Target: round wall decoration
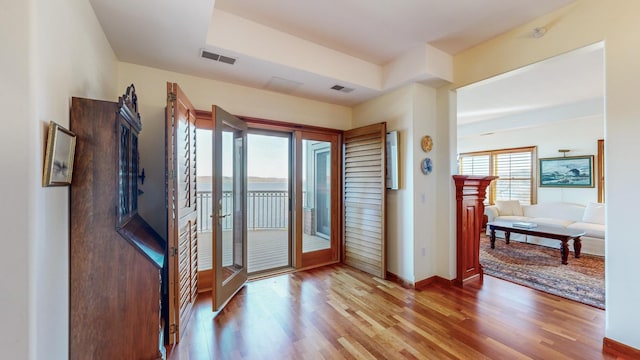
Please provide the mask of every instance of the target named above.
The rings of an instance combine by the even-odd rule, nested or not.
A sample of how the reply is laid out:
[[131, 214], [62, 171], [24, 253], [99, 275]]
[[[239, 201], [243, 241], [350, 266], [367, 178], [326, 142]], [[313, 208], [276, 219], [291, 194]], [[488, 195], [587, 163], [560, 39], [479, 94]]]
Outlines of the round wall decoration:
[[432, 150], [433, 145], [433, 141], [431, 137], [432, 136], [426, 135], [422, 138], [421, 143], [421, 147], [424, 152], [428, 152]]
[[421, 170], [423, 173], [423, 174], [427, 175], [431, 173], [433, 169], [433, 164], [431, 159], [429, 158], [425, 158], [421, 163]]

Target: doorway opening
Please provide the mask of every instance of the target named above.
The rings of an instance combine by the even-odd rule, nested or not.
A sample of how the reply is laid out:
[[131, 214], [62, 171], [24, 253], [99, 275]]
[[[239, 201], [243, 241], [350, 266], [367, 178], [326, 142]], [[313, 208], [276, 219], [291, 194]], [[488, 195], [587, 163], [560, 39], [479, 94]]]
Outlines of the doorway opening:
[[291, 213], [290, 209], [291, 189], [291, 135], [287, 133], [263, 132], [249, 132], [248, 137], [248, 155], [247, 164], [248, 178], [247, 207], [248, 273], [253, 274], [291, 267], [291, 237], [290, 227]]
[[[585, 233], [581, 238], [581, 253], [591, 255], [598, 260], [598, 266], [585, 266], [585, 270], [572, 269], [578, 276], [572, 277], [574, 283], [564, 286], [555, 284], [549, 287], [559, 295], [574, 299], [579, 297], [571, 289], [582, 288], [584, 283], [595, 284], [590, 292], [598, 305], [604, 307], [604, 247], [606, 231], [604, 212], [604, 164], [600, 167], [594, 167], [594, 153], [599, 165], [604, 159], [602, 143], [605, 128], [604, 98], [604, 43], [597, 43], [457, 89], [457, 104], [458, 108], [457, 145], [460, 175], [497, 175], [500, 179], [489, 193], [485, 215], [488, 222], [504, 220], [510, 215], [519, 216], [519, 221], [548, 225], [540, 214], [569, 229], [579, 229]], [[505, 266], [514, 256], [506, 256], [499, 263], [493, 255], [483, 255], [481, 250], [480, 259], [487, 274], [508, 279], [517, 283], [546, 291], [533, 282], [509, 276], [511, 267]], [[517, 234], [510, 238], [518, 247], [521, 242], [532, 250], [537, 244], [559, 256], [558, 241], [537, 236]], [[566, 166], [568, 170], [546, 170], [541, 165], [549, 160], [569, 162], [571, 158], [589, 159], [584, 166]], [[519, 274], [529, 271], [544, 278], [539, 262], [526, 267], [519, 261]], [[513, 203], [513, 214], [494, 205], [499, 201]], [[535, 149], [527, 159], [516, 151], [524, 147]], [[588, 180], [589, 185], [572, 183], [571, 176], [577, 176]], [[524, 184], [529, 179], [525, 186], [500, 187], [500, 183]], [[518, 191], [531, 199], [530, 204], [518, 197]], [[599, 217], [584, 217], [597, 208]], [[481, 239], [481, 248], [487, 244], [486, 232]], [[489, 263], [499, 264], [490, 271]], [[569, 266], [576, 264], [587, 256], [582, 257]], [[505, 236], [500, 232], [498, 237], [501, 241]], [[563, 177], [554, 183], [549, 180]]]

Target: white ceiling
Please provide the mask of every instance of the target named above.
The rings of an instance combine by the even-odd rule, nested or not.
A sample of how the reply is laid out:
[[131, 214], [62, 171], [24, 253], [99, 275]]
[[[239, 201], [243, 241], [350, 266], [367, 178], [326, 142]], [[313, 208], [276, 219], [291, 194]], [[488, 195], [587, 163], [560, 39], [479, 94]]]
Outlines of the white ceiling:
[[457, 0], [453, 1], [431, 0], [334, 0], [312, 1], [288, 0], [267, 1], [253, 0], [216, 0], [215, 8], [234, 14], [376, 64], [383, 65], [418, 45], [428, 43], [450, 54], [454, 54], [571, 2], [560, 0], [482, 0]]
[[[436, 85], [451, 81], [452, 77], [444, 63], [450, 64], [452, 55], [570, 3], [574, 0], [457, 0], [453, 1], [433, 0], [310, 0], [306, 1], [294, 0], [89, 0], [117, 57], [121, 61], [343, 105], [352, 106], [408, 83], [417, 81]], [[458, 106], [459, 136], [470, 136], [564, 119], [602, 113], [604, 78], [602, 46], [596, 45], [475, 84], [458, 90]], [[234, 66], [201, 58], [202, 49], [238, 59]], [[353, 88], [353, 92], [347, 93], [329, 90], [335, 84]]]
[[[458, 0], [454, 1], [432, 0], [311, 0], [307, 1], [291, 0], [89, 0], [118, 59], [122, 61], [258, 88], [280, 91], [298, 96], [349, 106], [362, 102], [409, 82], [418, 81], [429, 83], [451, 80], [442, 66], [434, 66], [420, 73], [406, 67], [408, 53], [417, 54], [429, 65], [443, 63], [442, 59], [572, 2], [574, 0]], [[200, 58], [201, 48], [238, 59], [234, 66]], [[328, 89], [335, 83], [356, 89], [349, 94]], [[390, 82], [388, 73], [399, 69], [407, 73]]]
[[593, 116], [602, 116], [604, 112], [604, 49], [602, 43], [598, 43], [474, 84], [461, 88], [457, 90], [458, 113], [458, 133], [459, 137], [472, 136], [517, 128], [523, 128], [542, 125], [549, 122], [568, 120]]

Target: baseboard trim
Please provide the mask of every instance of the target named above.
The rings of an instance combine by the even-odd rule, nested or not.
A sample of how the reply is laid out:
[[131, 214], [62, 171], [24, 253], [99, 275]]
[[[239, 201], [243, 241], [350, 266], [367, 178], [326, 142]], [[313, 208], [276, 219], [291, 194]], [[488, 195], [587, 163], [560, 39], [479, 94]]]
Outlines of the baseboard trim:
[[395, 283], [399, 285], [404, 288], [410, 289], [414, 289], [414, 284], [411, 282], [406, 280], [395, 274], [388, 271], [387, 270], [386, 275], [387, 280]]
[[452, 286], [453, 282], [453, 280], [448, 280], [439, 276], [433, 276], [426, 279], [421, 280], [415, 283], [415, 289], [420, 289], [428, 287], [433, 285], [446, 286]]
[[603, 340], [603, 352], [615, 355], [623, 358], [636, 359], [640, 359], [640, 350], [611, 339], [604, 337]]
[[452, 280], [448, 280], [439, 276], [433, 276], [426, 279], [421, 280], [414, 283], [404, 279], [397, 275], [388, 271], [387, 272], [387, 280], [391, 281], [398, 284], [404, 288], [411, 289], [422, 289], [433, 285], [448, 286], [452, 286]]

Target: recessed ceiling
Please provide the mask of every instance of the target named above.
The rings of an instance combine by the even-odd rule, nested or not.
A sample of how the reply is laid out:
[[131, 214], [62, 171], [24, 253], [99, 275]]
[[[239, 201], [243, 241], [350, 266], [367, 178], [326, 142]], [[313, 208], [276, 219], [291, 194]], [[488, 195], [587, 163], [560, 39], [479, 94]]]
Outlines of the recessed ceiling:
[[287, 0], [267, 1], [245, 0], [217, 0], [214, 7], [233, 14], [379, 65], [385, 64], [418, 45], [428, 43], [450, 54], [454, 54], [567, 4], [573, 1], [540, 0], [536, 1], [522, 0], [458, 0], [454, 1], [428, 0], [403, 0], [399, 1], [377, 0], [335, 0], [313, 1]]
[[[402, 61], [410, 54], [416, 55], [428, 65], [434, 55], [438, 61], [508, 30], [573, 2], [569, 0], [459, 0], [453, 1], [431, 0], [341, 0], [306, 1], [292, 0], [188, 0], [174, 1], [138, 0], [90, 0], [96, 14], [115, 53], [119, 60], [181, 73], [264, 89], [273, 88], [273, 77], [302, 85], [283, 87], [283, 91], [298, 96], [350, 106], [369, 99], [410, 81], [450, 81], [452, 77], [436, 67], [426, 73], [412, 74]], [[201, 58], [201, 49], [238, 60], [233, 66]], [[329, 90], [335, 84], [355, 89], [349, 93]], [[390, 66], [399, 75], [392, 82], [385, 78]]]
[[457, 90], [458, 120], [458, 136], [469, 136], [509, 129], [536, 126], [551, 122], [593, 116], [602, 116], [604, 111], [604, 45], [599, 43], [564, 54], [461, 88]]

